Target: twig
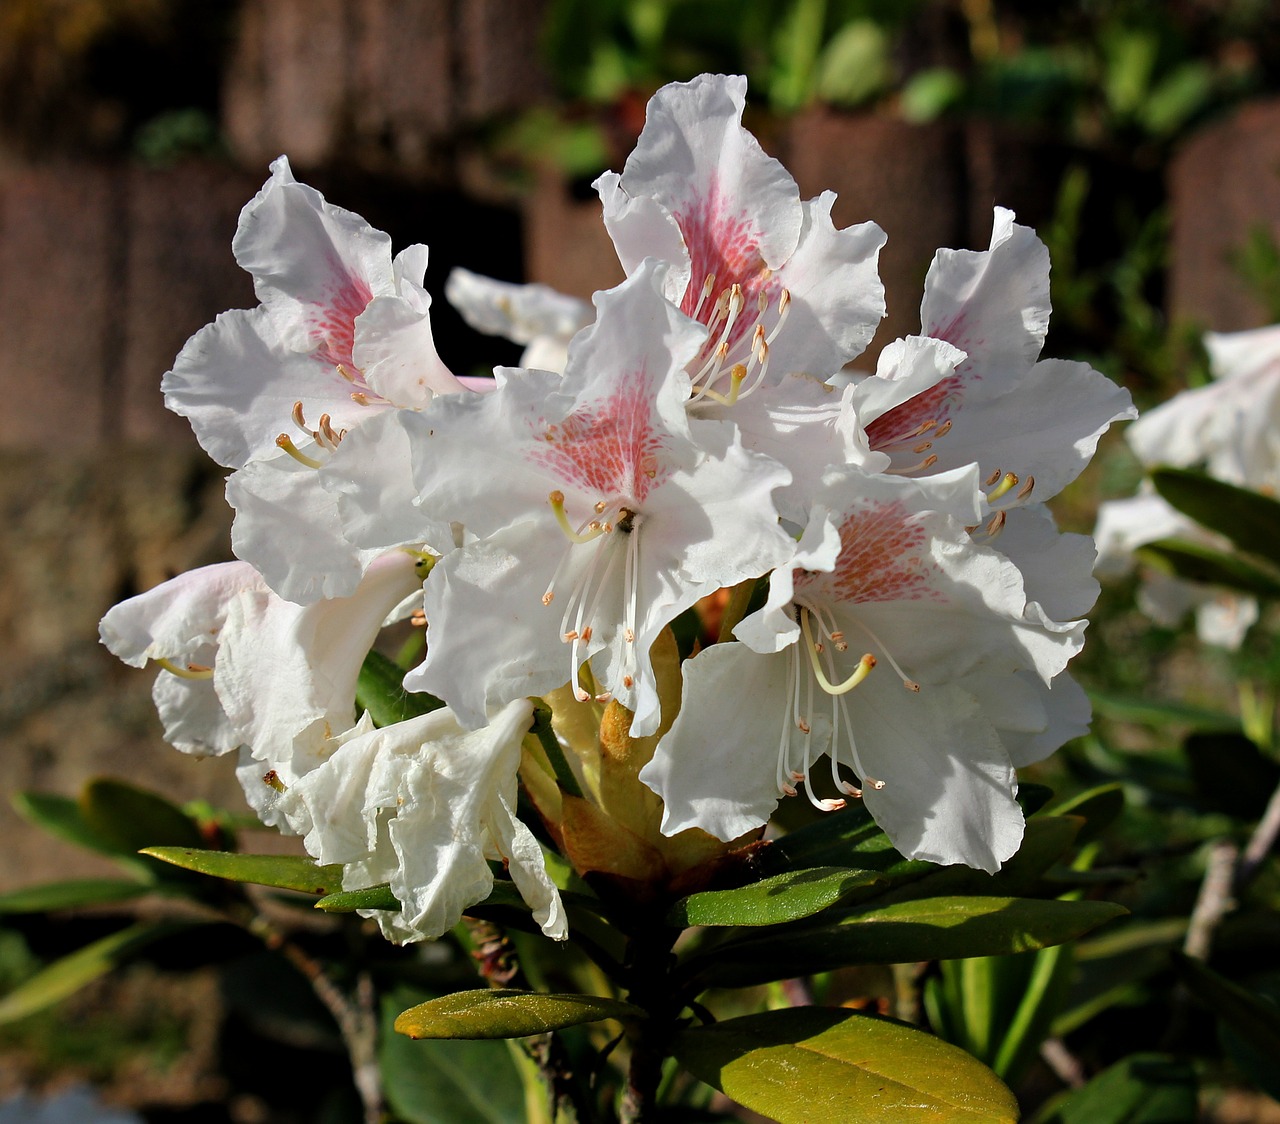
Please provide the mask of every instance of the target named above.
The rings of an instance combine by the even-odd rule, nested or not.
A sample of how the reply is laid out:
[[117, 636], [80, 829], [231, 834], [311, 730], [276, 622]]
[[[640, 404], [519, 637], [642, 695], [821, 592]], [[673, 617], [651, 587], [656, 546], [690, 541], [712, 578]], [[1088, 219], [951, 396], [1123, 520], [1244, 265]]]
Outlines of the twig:
[[1189, 957], [1203, 961], [1208, 958], [1214, 932], [1222, 919], [1236, 905], [1232, 892], [1236, 877], [1236, 865], [1239, 852], [1234, 843], [1220, 839], [1211, 846], [1204, 876], [1190, 920], [1182, 951]]
[[263, 935], [268, 946], [277, 950], [307, 978], [315, 993], [334, 1018], [348, 1051], [354, 1083], [363, 1105], [366, 1124], [380, 1124], [384, 1109], [380, 1071], [377, 1059], [377, 1043], [378, 1025], [375, 1010], [373, 985], [367, 973], [360, 973], [357, 984], [355, 1002], [350, 1001], [325, 973], [322, 965], [300, 947], [277, 932], [269, 931]]
[[1270, 799], [1263, 816], [1256, 827], [1239, 859], [1235, 875], [1235, 888], [1238, 892], [1248, 883], [1271, 851], [1280, 832], [1280, 786], [1277, 786]]
[[1079, 1061], [1069, 1050], [1060, 1038], [1050, 1037], [1043, 1042], [1040, 1049], [1041, 1058], [1064, 1084], [1070, 1088], [1077, 1089], [1086, 1084], [1087, 1078], [1083, 1067]]

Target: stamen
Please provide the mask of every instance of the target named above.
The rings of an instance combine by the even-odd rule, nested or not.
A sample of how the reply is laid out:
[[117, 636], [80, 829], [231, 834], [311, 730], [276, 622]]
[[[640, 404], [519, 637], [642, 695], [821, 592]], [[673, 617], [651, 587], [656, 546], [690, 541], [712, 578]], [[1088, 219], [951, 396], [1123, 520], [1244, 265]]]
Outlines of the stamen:
[[336, 368], [340, 376], [345, 380], [354, 384], [357, 381], [356, 376], [351, 373], [343, 364], [339, 363]]
[[714, 273], [708, 273], [704, 281], [698, 301], [692, 314], [692, 318], [696, 320], [705, 302], [714, 290], [716, 277]]
[[985, 531], [988, 539], [996, 538], [1004, 528], [1006, 521], [1006, 512], [1002, 510], [994, 515], [988, 522], [985, 527]]
[[996, 483], [1002, 476], [1002, 470], [997, 467], [984, 482], [983, 487], [990, 487]]
[[345, 433], [345, 429], [341, 434], [333, 429], [330, 415], [326, 413], [321, 415], [319, 426], [319, 431], [323, 438], [327, 442], [335, 449]]
[[290, 415], [297, 426], [305, 432], [311, 433], [305, 423], [303, 408], [303, 402], [299, 400], [294, 403], [294, 405]]
[[907, 476], [914, 473], [926, 471], [934, 466], [938, 460], [937, 454], [930, 454], [923, 460], [913, 466], [905, 468], [895, 468], [888, 470], [890, 474]]
[[880, 648], [893, 669], [902, 681], [905, 688], [915, 693], [919, 693], [921, 689], [920, 684], [906, 675], [891, 653], [888, 648], [876, 633], [862, 621], [854, 617], [853, 622], [874, 641]]
[[309, 468], [318, 469], [324, 466], [321, 462], [301, 453], [288, 435], [282, 433], [276, 439], [276, 444], [295, 460]]
[[184, 667], [176, 664], [166, 658], [158, 658], [153, 661], [163, 669], [180, 678], [191, 680], [208, 680], [213, 678], [213, 669], [202, 665], [190, 664]]
[[1026, 499], [1031, 493], [1035, 484], [1035, 480], [1034, 476], [1028, 476], [1025, 482], [1015, 497], [1020, 500]]
[[348, 397], [358, 405], [365, 406], [370, 405], [370, 400], [368, 396], [361, 392], [354, 392]]
[[998, 486], [988, 493], [987, 498], [989, 502], [993, 502], [1001, 498], [1019, 484], [1019, 478], [1014, 472], [1007, 472], [1003, 477]]

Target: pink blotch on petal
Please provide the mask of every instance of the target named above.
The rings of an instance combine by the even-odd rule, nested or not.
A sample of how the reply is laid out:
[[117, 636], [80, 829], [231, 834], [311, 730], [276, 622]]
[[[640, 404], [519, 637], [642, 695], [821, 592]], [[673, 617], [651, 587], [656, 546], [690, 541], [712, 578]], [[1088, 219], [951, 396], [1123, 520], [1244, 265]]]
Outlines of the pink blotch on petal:
[[926, 441], [935, 430], [949, 420], [962, 404], [963, 392], [968, 380], [957, 372], [946, 377], [933, 386], [890, 410], [869, 424], [866, 429], [871, 448], [878, 451], [912, 440]]
[[367, 307], [374, 296], [364, 279], [336, 267], [322, 299], [316, 303], [307, 323], [317, 346], [316, 357], [331, 367], [342, 366], [354, 374], [355, 368], [352, 356], [355, 320]]
[[[681, 302], [681, 311], [693, 318], [702, 298], [705, 279], [714, 276], [714, 291], [702, 304], [696, 318], [705, 324], [710, 320], [718, 295], [736, 283], [742, 286], [745, 301], [744, 310], [731, 331], [728, 341], [731, 350], [754, 325], [757, 318], [754, 305], [763, 291], [772, 299], [780, 284], [772, 279], [759, 250], [759, 235], [750, 213], [744, 209], [732, 214], [717, 182], [713, 177], [706, 193], [677, 209], [674, 215], [690, 255], [691, 275]], [[715, 346], [720, 334], [713, 331], [709, 346]]]
[[600, 403], [577, 410], [560, 422], [548, 424], [534, 438], [539, 444], [530, 458], [568, 484], [573, 484], [591, 496], [643, 503], [652, 488], [663, 480], [669, 471], [664, 463], [665, 437], [654, 425], [651, 381], [641, 372], [623, 380], [618, 389]]
[[839, 529], [841, 548], [833, 573], [802, 572], [796, 574], [795, 587], [799, 596], [807, 587], [845, 603], [860, 603], [937, 600], [941, 597], [932, 584], [937, 568], [928, 555], [928, 534], [912, 513], [899, 502], [868, 506], [847, 514]]

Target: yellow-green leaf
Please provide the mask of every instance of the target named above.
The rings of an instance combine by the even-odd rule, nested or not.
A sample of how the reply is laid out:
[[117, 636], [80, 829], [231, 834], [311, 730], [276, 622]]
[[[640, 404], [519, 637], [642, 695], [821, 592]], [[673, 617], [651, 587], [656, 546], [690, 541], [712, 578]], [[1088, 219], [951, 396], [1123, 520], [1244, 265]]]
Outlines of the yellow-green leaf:
[[540, 993], [515, 990], [482, 989], [455, 993], [431, 1000], [402, 1012], [395, 1022], [395, 1030], [411, 1038], [485, 1039], [522, 1037], [606, 1019], [635, 1020], [645, 1018], [643, 1010], [622, 1001], [589, 995]]
[[16, 1021], [60, 1001], [114, 968], [147, 945], [190, 926], [180, 922], [168, 922], [157, 924], [138, 924], [112, 934], [52, 963], [0, 999], [0, 1024]]
[[311, 859], [297, 856], [257, 855], [179, 847], [147, 847], [142, 853], [182, 868], [233, 881], [256, 884], [320, 895], [334, 894], [342, 889], [342, 866], [337, 864], [319, 866]]
[[829, 1120], [850, 1124], [1002, 1124], [1018, 1119], [1018, 1106], [1012, 1094], [989, 1069], [958, 1048], [903, 1024], [838, 1009], [796, 1008], [743, 1017], [680, 1032], [674, 1043], [675, 1057], [691, 1072], [746, 1107], [784, 1124]]

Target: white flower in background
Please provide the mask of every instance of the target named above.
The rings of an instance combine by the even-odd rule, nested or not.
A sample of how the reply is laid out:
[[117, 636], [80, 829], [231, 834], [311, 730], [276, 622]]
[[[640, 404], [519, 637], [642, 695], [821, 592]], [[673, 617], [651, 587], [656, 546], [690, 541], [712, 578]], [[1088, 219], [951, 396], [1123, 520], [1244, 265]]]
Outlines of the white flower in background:
[[[271, 177], [242, 213], [232, 248], [239, 263], [253, 275], [258, 308], [225, 312], [189, 340], [162, 384], [168, 408], [188, 418], [201, 445], [218, 463], [236, 470], [228, 480], [228, 499], [237, 512], [232, 541], [238, 556], [256, 566], [272, 589], [291, 600], [306, 601], [351, 593], [369, 561], [381, 551], [355, 548], [344, 536], [334, 497], [325, 487], [326, 475], [345, 476], [343, 440], [371, 417], [391, 409], [420, 409], [436, 395], [466, 389], [440, 362], [431, 334], [428, 293], [421, 287], [427, 262], [426, 246], [410, 246], [392, 259], [390, 238], [294, 179], [285, 157], [273, 162]], [[445, 533], [427, 525], [413, 528], [396, 542], [423, 541]], [[395, 465], [382, 465], [385, 477], [396, 478]], [[408, 482], [407, 464], [398, 476]]]
[[[789, 557], [794, 544], [779, 527], [771, 493], [789, 478], [778, 463], [743, 449], [731, 424], [688, 418], [686, 364], [706, 334], [660, 295], [662, 267], [652, 260], [618, 288], [597, 295], [598, 318], [572, 342], [566, 374], [501, 369], [492, 395], [442, 398], [411, 420], [422, 506], [436, 519], [462, 521], [480, 540], [443, 556], [426, 587], [427, 659], [405, 679], [407, 688], [426, 690], [448, 702], [465, 725], [479, 726], [493, 708], [573, 682], [580, 696], [608, 692], [635, 712], [633, 733], [640, 737], [656, 730], [660, 712], [648, 651], [664, 627], [702, 597], [725, 585], [760, 576]], [[578, 671], [590, 659], [595, 685]]]
[[568, 343], [576, 333], [594, 320], [594, 309], [590, 303], [561, 293], [543, 284], [515, 284], [486, 277], [461, 268], [451, 270], [444, 295], [470, 326], [478, 331], [508, 339], [525, 347], [519, 367], [562, 372], [567, 362]]
[[[1082, 644], [1083, 622], [1060, 625], [1028, 619], [1022, 576], [1002, 554], [973, 542], [964, 527], [978, 516], [980, 495], [973, 466], [919, 481], [840, 470], [831, 472], [791, 563], [773, 571], [767, 605], [733, 629], [738, 642], [713, 645], [686, 663], [683, 708], [640, 777], [664, 798], [667, 835], [695, 825], [726, 841], [766, 822], [780, 797], [804, 784], [813, 803], [829, 808], [843, 803], [817, 800], [809, 783], [812, 768], [826, 753], [836, 789], [861, 798], [902, 853], [943, 863], [963, 862], [992, 872], [1017, 849], [1023, 830], [1013, 765], [1000, 726], [1007, 722], [1023, 755], [1033, 734], [1060, 745], [1059, 715], [1045, 704], [1049, 686]], [[1007, 699], [994, 715], [984, 709], [978, 692]], [[856, 788], [836, 772], [842, 763], [860, 779]], [[733, 747], [731, 761], [716, 746]]]
[[1183, 467], [1203, 464], [1208, 474], [1228, 483], [1268, 493], [1280, 489], [1280, 324], [1268, 327], [1233, 333], [1207, 333], [1205, 337], [1213, 383], [1177, 394], [1173, 399], [1149, 410], [1125, 434], [1132, 449], [1146, 467], [1162, 464]]
[[[1126, 431], [1126, 440], [1144, 466], [1202, 467], [1210, 476], [1237, 486], [1270, 494], [1280, 488], [1280, 325], [1232, 333], [1207, 333], [1204, 338], [1214, 382], [1182, 392], [1146, 413]], [[1098, 575], [1107, 579], [1122, 576], [1133, 566], [1133, 550], [1160, 539], [1175, 538], [1229, 551], [1231, 545], [1178, 511], [1146, 487], [1137, 496], [1100, 505], [1095, 533], [1099, 548]], [[1194, 583], [1145, 569], [1138, 595], [1139, 608], [1161, 626], [1174, 627], [1191, 611], [1195, 611], [1197, 634], [1205, 643], [1236, 650], [1259, 615], [1258, 602], [1250, 597]]]
[[318, 862], [344, 864], [344, 888], [354, 890], [387, 882], [403, 907], [398, 914], [383, 910], [361, 911], [377, 920], [386, 936], [399, 942], [439, 937], [454, 925], [466, 908], [489, 896], [494, 880], [488, 861], [502, 861], [545, 934], [562, 940], [568, 932], [559, 893], [547, 873], [539, 843], [515, 815], [521, 742], [531, 725], [533, 705], [523, 698], [507, 705], [478, 730], [464, 730], [450, 711], [443, 709], [378, 730], [363, 726], [352, 731], [327, 761], [300, 779], [281, 798], [278, 807]]
[[741, 125], [747, 79], [705, 74], [689, 82], [665, 85], [648, 103], [645, 127], [621, 174], [608, 171], [596, 181], [607, 227], [628, 276], [649, 256], [670, 263], [664, 292], [685, 313], [707, 326], [709, 334], [688, 367], [694, 395], [748, 393], [768, 379], [795, 372], [826, 377], [864, 350], [884, 313], [883, 289], [877, 274], [877, 259], [886, 236], [873, 222], [836, 230], [829, 215], [836, 196], [831, 191], [802, 203], [795, 180]]

